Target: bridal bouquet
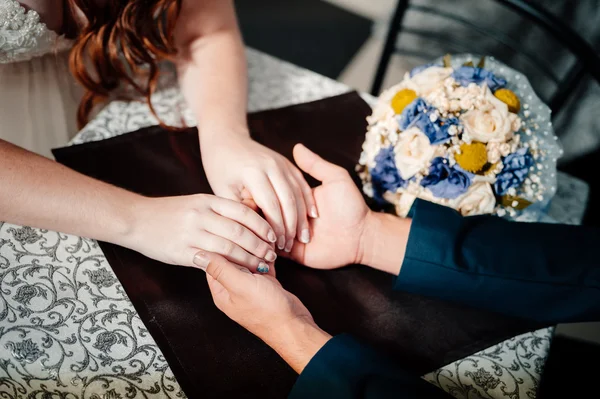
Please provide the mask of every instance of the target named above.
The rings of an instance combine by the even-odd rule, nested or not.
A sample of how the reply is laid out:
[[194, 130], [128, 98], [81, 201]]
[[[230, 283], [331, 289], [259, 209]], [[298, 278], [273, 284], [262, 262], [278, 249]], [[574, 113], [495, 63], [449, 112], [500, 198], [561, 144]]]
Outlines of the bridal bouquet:
[[475, 67], [471, 55], [447, 56], [434, 63], [418, 67], [407, 73], [403, 81], [382, 93], [368, 119], [368, 129], [357, 169], [363, 182], [363, 192], [380, 202], [394, 204], [397, 215], [406, 216], [416, 197], [454, 208], [464, 215], [492, 214], [513, 219], [540, 220], [556, 190], [556, 160], [562, 153], [552, 129], [549, 109], [539, 99], [524, 76], [493, 59], [482, 58]]

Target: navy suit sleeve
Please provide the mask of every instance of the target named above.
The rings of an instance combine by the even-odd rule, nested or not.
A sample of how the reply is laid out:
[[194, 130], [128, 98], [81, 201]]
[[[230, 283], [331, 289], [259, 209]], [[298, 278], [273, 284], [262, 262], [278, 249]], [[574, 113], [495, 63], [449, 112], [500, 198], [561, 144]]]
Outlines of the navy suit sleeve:
[[463, 217], [452, 209], [424, 201], [417, 200], [412, 212], [413, 218], [405, 258], [399, 275], [395, 282], [395, 289], [426, 295], [523, 318], [550, 323], [593, 321], [600, 320], [600, 258], [597, 253], [600, 246], [600, 229], [587, 227], [536, 223], [519, 223], [507, 221], [494, 216]]
[[[399, 275], [395, 282], [395, 289], [431, 296], [510, 315], [550, 323], [600, 320], [600, 264], [596, 255], [600, 242], [600, 229], [574, 226], [511, 222], [492, 216], [463, 217], [449, 208], [418, 200], [412, 211], [413, 218], [405, 258]], [[397, 398], [450, 398], [447, 394], [397, 366], [394, 361], [361, 344], [349, 336], [339, 336], [333, 338], [316, 354], [300, 376], [290, 395], [291, 399], [310, 398], [376, 399]]]
[[453, 399], [448, 394], [417, 376], [398, 367], [393, 360], [373, 350], [347, 335], [342, 335], [331, 338], [311, 360], [297, 380], [290, 394], [289, 399], [384, 399], [388, 398], [401, 399], [414, 399], [418, 398], [437, 399]]

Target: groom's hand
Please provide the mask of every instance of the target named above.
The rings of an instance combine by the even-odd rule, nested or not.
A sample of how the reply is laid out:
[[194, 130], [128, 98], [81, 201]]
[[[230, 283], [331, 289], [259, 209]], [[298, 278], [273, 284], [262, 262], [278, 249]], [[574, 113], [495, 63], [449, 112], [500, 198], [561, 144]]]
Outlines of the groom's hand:
[[253, 274], [245, 268], [234, 264], [217, 255], [201, 251], [196, 254], [195, 261], [199, 268], [206, 271], [209, 286], [215, 305], [230, 318], [271, 346], [294, 369], [300, 374], [310, 360], [331, 337], [315, 324], [309, 312], [297, 297], [285, 290], [274, 277], [262, 274]]
[[294, 158], [299, 168], [316, 179], [323, 183], [312, 191], [320, 214], [319, 218], [311, 221], [311, 230], [312, 241], [308, 244], [296, 242], [290, 257], [300, 263], [313, 268], [330, 269], [361, 262], [364, 250], [362, 246], [371, 212], [348, 172], [344, 169], [325, 160], [302, 145], [298, 144], [294, 149]]
[[367, 206], [361, 194], [346, 170], [326, 161], [303, 146], [298, 144], [294, 149], [294, 157], [299, 168], [323, 183], [312, 191], [321, 217], [311, 221], [312, 241], [308, 244], [296, 243], [291, 254], [293, 260], [310, 267], [322, 269], [332, 269], [351, 264], [362, 264], [398, 276], [403, 260], [411, 226], [411, 220], [387, 214], [373, 212]]

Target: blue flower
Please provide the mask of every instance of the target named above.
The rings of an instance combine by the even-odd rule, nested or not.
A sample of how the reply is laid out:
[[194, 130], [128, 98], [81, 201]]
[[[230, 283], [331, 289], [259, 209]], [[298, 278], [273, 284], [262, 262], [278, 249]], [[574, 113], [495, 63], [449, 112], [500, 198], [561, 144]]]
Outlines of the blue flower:
[[445, 119], [439, 118], [434, 122], [431, 122], [430, 115], [435, 109], [427, 104], [422, 98], [417, 98], [409, 104], [397, 118], [398, 123], [401, 130], [406, 130], [411, 127], [416, 126], [428, 137], [431, 144], [434, 145], [448, 141], [450, 137], [448, 130], [452, 125], [458, 125], [459, 121], [454, 117]]
[[398, 123], [401, 130], [405, 130], [414, 125], [415, 120], [419, 118], [424, 115], [427, 116], [427, 114], [431, 109], [427, 104], [422, 98], [419, 97], [412, 101], [408, 106], [406, 106], [400, 115], [396, 117]]
[[454, 125], [459, 125], [459, 120], [453, 117], [444, 119], [440, 118], [433, 122], [429, 119], [429, 114], [421, 114], [423, 115], [415, 120], [415, 125], [428, 137], [431, 144], [434, 145], [444, 143], [450, 139], [449, 128]]
[[469, 174], [456, 167], [450, 167], [446, 159], [441, 157], [438, 157], [433, 160], [429, 170], [429, 174], [422, 179], [421, 185], [429, 189], [435, 197], [441, 198], [454, 199], [467, 192], [468, 189], [471, 184], [471, 178]]
[[380, 202], [384, 202], [382, 195], [387, 191], [395, 192], [398, 188], [405, 187], [407, 183], [407, 181], [401, 178], [396, 166], [394, 156], [395, 156], [393, 147], [382, 148], [375, 158], [375, 167], [370, 171], [374, 194], [375, 199]]
[[492, 92], [494, 92], [498, 89], [506, 86], [507, 82], [505, 79], [495, 76], [491, 71], [477, 67], [463, 66], [454, 70], [452, 76], [461, 86], [468, 86], [471, 82], [479, 85], [485, 82]]
[[521, 148], [503, 159], [503, 170], [496, 176], [496, 180], [494, 187], [496, 194], [502, 196], [511, 188], [521, 186], [529, 173], [529, 169], [532, 167], [534, 162], [533, 157], [530, 153], [528, 148]]

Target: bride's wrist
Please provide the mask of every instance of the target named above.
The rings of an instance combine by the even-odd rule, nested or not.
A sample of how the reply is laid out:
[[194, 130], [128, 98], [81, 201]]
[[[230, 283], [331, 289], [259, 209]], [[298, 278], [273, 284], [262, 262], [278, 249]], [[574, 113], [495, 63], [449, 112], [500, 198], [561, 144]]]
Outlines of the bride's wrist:
[[198, 130], [200, 143], [204, 145], [210, 145], [213, 143], [217, 143], [229, 140], [237, 140], [246, 138], [250, 138], [249, 130], [247, 126], [219, 126], [215, 127], [214, 125], [199, 125]]
[[134, 248], [139, 243], [143, 241], [141, 235], [144, 230], [144, 223], [148, 221], [149, 208], [152, 203], [152, 198], [145, 197], [134, 193], [129, 193], [129, 195], [121, 201], [123, 205], [119, 208], [123, 211], [120, 215], [117, 215], [117, 219], [121, 221], [122, 228], [112, 235], [108, 241], [121, 246], [129, 248]]

